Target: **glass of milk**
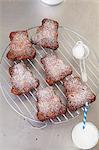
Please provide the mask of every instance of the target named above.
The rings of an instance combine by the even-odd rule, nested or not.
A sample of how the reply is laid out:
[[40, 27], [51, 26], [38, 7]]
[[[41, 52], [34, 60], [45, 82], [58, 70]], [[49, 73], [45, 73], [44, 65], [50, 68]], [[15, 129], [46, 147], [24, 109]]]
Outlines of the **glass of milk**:
[[72, 138], [73, 142], [77, 148], [84, 149], [90, 149], [94, 147], [98, 142], [99, 138], [99, 133], [98, 129], [94, 126], [95, 125], [90, 122], [86, 122], [86, 126], [84, 130], [83, 127], [83, 122], [81, 122], [79, 123], [73, 128], [72, 133]]
[[65, 0], [40, 0], [46, 4], [51, 5], [57, 5], [64, 1]]

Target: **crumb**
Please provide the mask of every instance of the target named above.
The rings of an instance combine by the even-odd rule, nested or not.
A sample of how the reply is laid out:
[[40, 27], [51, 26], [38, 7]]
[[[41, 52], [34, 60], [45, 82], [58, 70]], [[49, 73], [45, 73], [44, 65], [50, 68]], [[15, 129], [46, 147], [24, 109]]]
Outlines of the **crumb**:
[[59, 136], [59, 134], [56, 135]]
[[36, 142], [38, 139], [39, 138], [36, 138]]

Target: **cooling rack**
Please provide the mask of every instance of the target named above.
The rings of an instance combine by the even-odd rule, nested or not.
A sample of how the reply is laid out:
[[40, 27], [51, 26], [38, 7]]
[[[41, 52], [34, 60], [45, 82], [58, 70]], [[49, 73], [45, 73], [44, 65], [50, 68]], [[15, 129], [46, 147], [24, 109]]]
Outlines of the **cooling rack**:
[[[42, 128], [43, 128], [50, 124], [57, 124], [68, 121], [75, 118], [80, 114], [83, 109], [83, 108], [80, 109], [74, 112], [70, 112], [68, 109], [66, 113], [54, 119], [51, 119], [47, 121], [43, 122], [38, 121], [36, 115], [37, 110], [36, 107], [37, 102], [35, 94], [36, 94], [36, 90], [31, 91], [27, 94], [23, 94], [22, 96], [15, 96], [10, 92], [11, 88], [11, 86], [10, 77], [8, 71], [9, 67], [13, 64], [13, 62], [9, 61], [6, 57], [6, 53], [7, 53], [9, 49], [9, 45], [8, 45], [5, 50], [1, 60], [0, 69], [0, 76], [1, 90], [5, 99], [12, 109], [27, 120], [33, 127]], [[55, 52], [58, 56], [58, 57], [62, 59], [66, 65], [71, 65], [73, 69], [73, 75], [76, 75], [80, 76], [80, 72], [79, 63], [72, 55], [72, 49], [78, 40], [82, 41], [89, 47], [90, 51], [89, 57], [86, 61], [86, 68], [88, 76], [88, 80], [86, 84], [88, 85], [95, 94], [97, 94], [98, 90], [98, 81], [99, 83], [98, 77], [99, 73], [98, 66], [98, 60], [96, 55], [94, 51], [89, 45], [87, 40], [77, 33], [66, 27], [59, 26], [59, 35], [58, 39], [59, 43], [59, 47]], [[31, 60], [27, 59], [28, 60], [24, 61], [27, 65], [32, 71], [35, 77], [39, 79], [41, 88], [42, 87], [49, 86], [45, 80], [45, 76], [44, 69], [41, 63], [40, 64], [40, 59], [48, 53], [50, 53], [53, 51], [50, 49], [45, 49], [42, 47], [38, 47], [34, 45], [33, 46], [36, 50], [36, 55], [35, 59]], [[66, 103], [66, 97], [64, 93], [63, 82], [61, 81], [56, 84], [53, 87], [56, 93], [60, 97], [64, 104], [65, 101]], [[35, 34], [37, 27], [33, 27], [28, 29], [29, 37], [31, 40], [31, 37]], [[15, 63], [18, 63], [16, 62], [18, 61], [14, 62]]]

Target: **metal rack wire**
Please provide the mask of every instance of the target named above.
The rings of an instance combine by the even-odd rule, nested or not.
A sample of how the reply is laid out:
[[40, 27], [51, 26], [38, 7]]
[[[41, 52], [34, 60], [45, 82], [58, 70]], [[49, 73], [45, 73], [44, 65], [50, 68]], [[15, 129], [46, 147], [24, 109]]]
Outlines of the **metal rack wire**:
[[[38, 128], [42, 128], [48, 125], [49, 124], [58, 124], [64, 122], [66, 122], [78, 116], [83, 108], [79, 110], [74, 112], [70, 112], [68, 109], [66, 113], [61, 116], [54, 118], [56, 119], [51, 119], [45, 122], [41, 122], [37, 120], [36, 115], [37, 110], [36, 107], [37, 100], [36, 99], [35, 93], [37, 90], [31, 91], [27, 94], [23, 94], [22, 96], [16, 96], [12, 95], [10, 91], [11, 87], [10, 78], [8, 71], [8, 69], [12, 64], [12, 62], [8, 61], [6, 57], [6, 52], [8, 51], [9, 47], [7, 47], [7, 49], [5, 52], [3, 58], [2, 56], [1, 66], [0, 64], [1, 71], [0, 75], [1, 77], [1, 90], [7, 102], [12, 108], [15, 111], [20, 115], [26, 119], [31, 125]], [[74, 74], [79, 75], [80, 75], [79, 65], [78, 61], [74, 58], [72, 56], [72, 51], [71, 51], [73, 47], [78, 40], [80, 40], [84, 41], [85, 44], [86, 42], [86, 40], [78, 34], [73, 31], [72, 31], [69, 29], [64, 27], [60, 27], [59, 30], [59, 46], [58, 50], [55, 51], [56, 54], [63, 59], [66, 64], [70, 64], [72, 67], [74, 71]], [[48, 86], [49, 86], [47, 82], [45, 80], [45, 76], [44, 69], [41, 63], [40, 64], [40, 59], [46, 54], [49, 52], [51, 52], [51, 50], [45, 49], [42, 47], [37, 48], [37, 46], [33, 46], [35, 45], [32, 46], [36, 49], [36, 56], [34, 60], [33, 61], [28, 59], [25, 62], [29, 67], [32, 71], [34, 75], [35, 76], [39, 79], [41, 84], [40, 85], [41, 87]], [[88, 58], [86, 66], [88, 71], [88, 80], [87, 85], [92, 89], [94, 93], [97, 93], [98, 87], [98, 78], [98, 74], [99, 72], [97, 71], [96, 64], [93, 64], [91, 61], [91, 57], [93, 57], [93, 54], [90, 54], [89, 58]], [[60, 95], [61, 98], [63, 102], [65, 101], [66, 103], [66, 97], [64, 93], [63, 84], [63, 83], [61, 80], [60, 83], [58, 83], [53, 86], [56, 91], [56, 94]], [[34, 34], [36, 28], [30, 28], [32, 29], [28, 29], [29, 34], [32, 35]], [[13, 62], [16, 63], [18, 62]], [[91, 64], [91, 69], [90, 67]]]

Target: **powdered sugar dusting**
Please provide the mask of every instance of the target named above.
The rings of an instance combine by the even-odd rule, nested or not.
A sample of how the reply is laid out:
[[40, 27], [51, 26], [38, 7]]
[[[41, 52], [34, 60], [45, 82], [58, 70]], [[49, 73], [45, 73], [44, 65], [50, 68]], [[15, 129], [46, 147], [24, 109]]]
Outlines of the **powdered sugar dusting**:
[[12, 83], [13, 85], [21, 90], [24, 90], [22, 89], [26, 88], [28, 89], [32, 87], [36, 88], [37, 84], [38, 84], [36, 79], [34, 78], [30, 70], [25, 67], [27, 66], [23, 63], [19, 63], [15, 65], [14, 64], [13, 70], [13, 74], [11, 78]]
[[[57, 36], [56, 35], [58, 31], [57, 25], [55, 24], [58, 24], [54, 21], [50, 19], [46, 19], [46, 21], [41, 25], [43, 26], [38, 27], [37, 33], [36, 34], [32, 39], [34, 43], [39, 43], [41, 45], [45, 43], [47, 43], [48, 45], [53, 44], [55, 43], [53, 42], [57, 42]], [[42, 43], [43, 41], [44, 43]]]
[[63, 105], [60, 101], [60, 100], [56, 95], [54, 92], [52, 87], [47, 87], [42, 89], [41, 89], [37, 92], [38, 104], [39, 111], [44, 113], [45, 114], [49, 113], [50, 112], [59, 112], [59, 110]]
[[26, 31], [23, 32], [19, 31], [15, 33], [13, 38], [10, 44], [10, 50], [15, 52], [17, 56], [18, 55], [24, 55], [24, 54], [29, 55], [32, 53], [30, 52], [34, 50], [32, 46], [32, 44], [29, 40], [27, 35], [27, 31], [25, 32]]
[[63, 61], [56, 56], [57, 55], [52, 54], [48, 54], [43, 60], [44, 60], [44, 64], [43, 62], [45, 69], [46, 67], [46, 71], [47, 75], [51, 77], [55, 80], [60, 80], [60, 79], [63, 75], [63, 78], [72, 72], [71, 67], [70, 66], [66, 66]]
[[91, 91], [87, 86], [85, 83], [81, 82], [80, 78], [76, 77], [74, 77], [68, 76], [66, 79], [66, 80], [64, 84], [67, 94], [68, 99], [68, 103], [71, 107], [71, 105], [76, 105], [74, 106], [78, 105], [79, 107], [79, 105], [83, 106], [88, 100], [89, 104], [93, 98], [94, 100], [94, 95]]

